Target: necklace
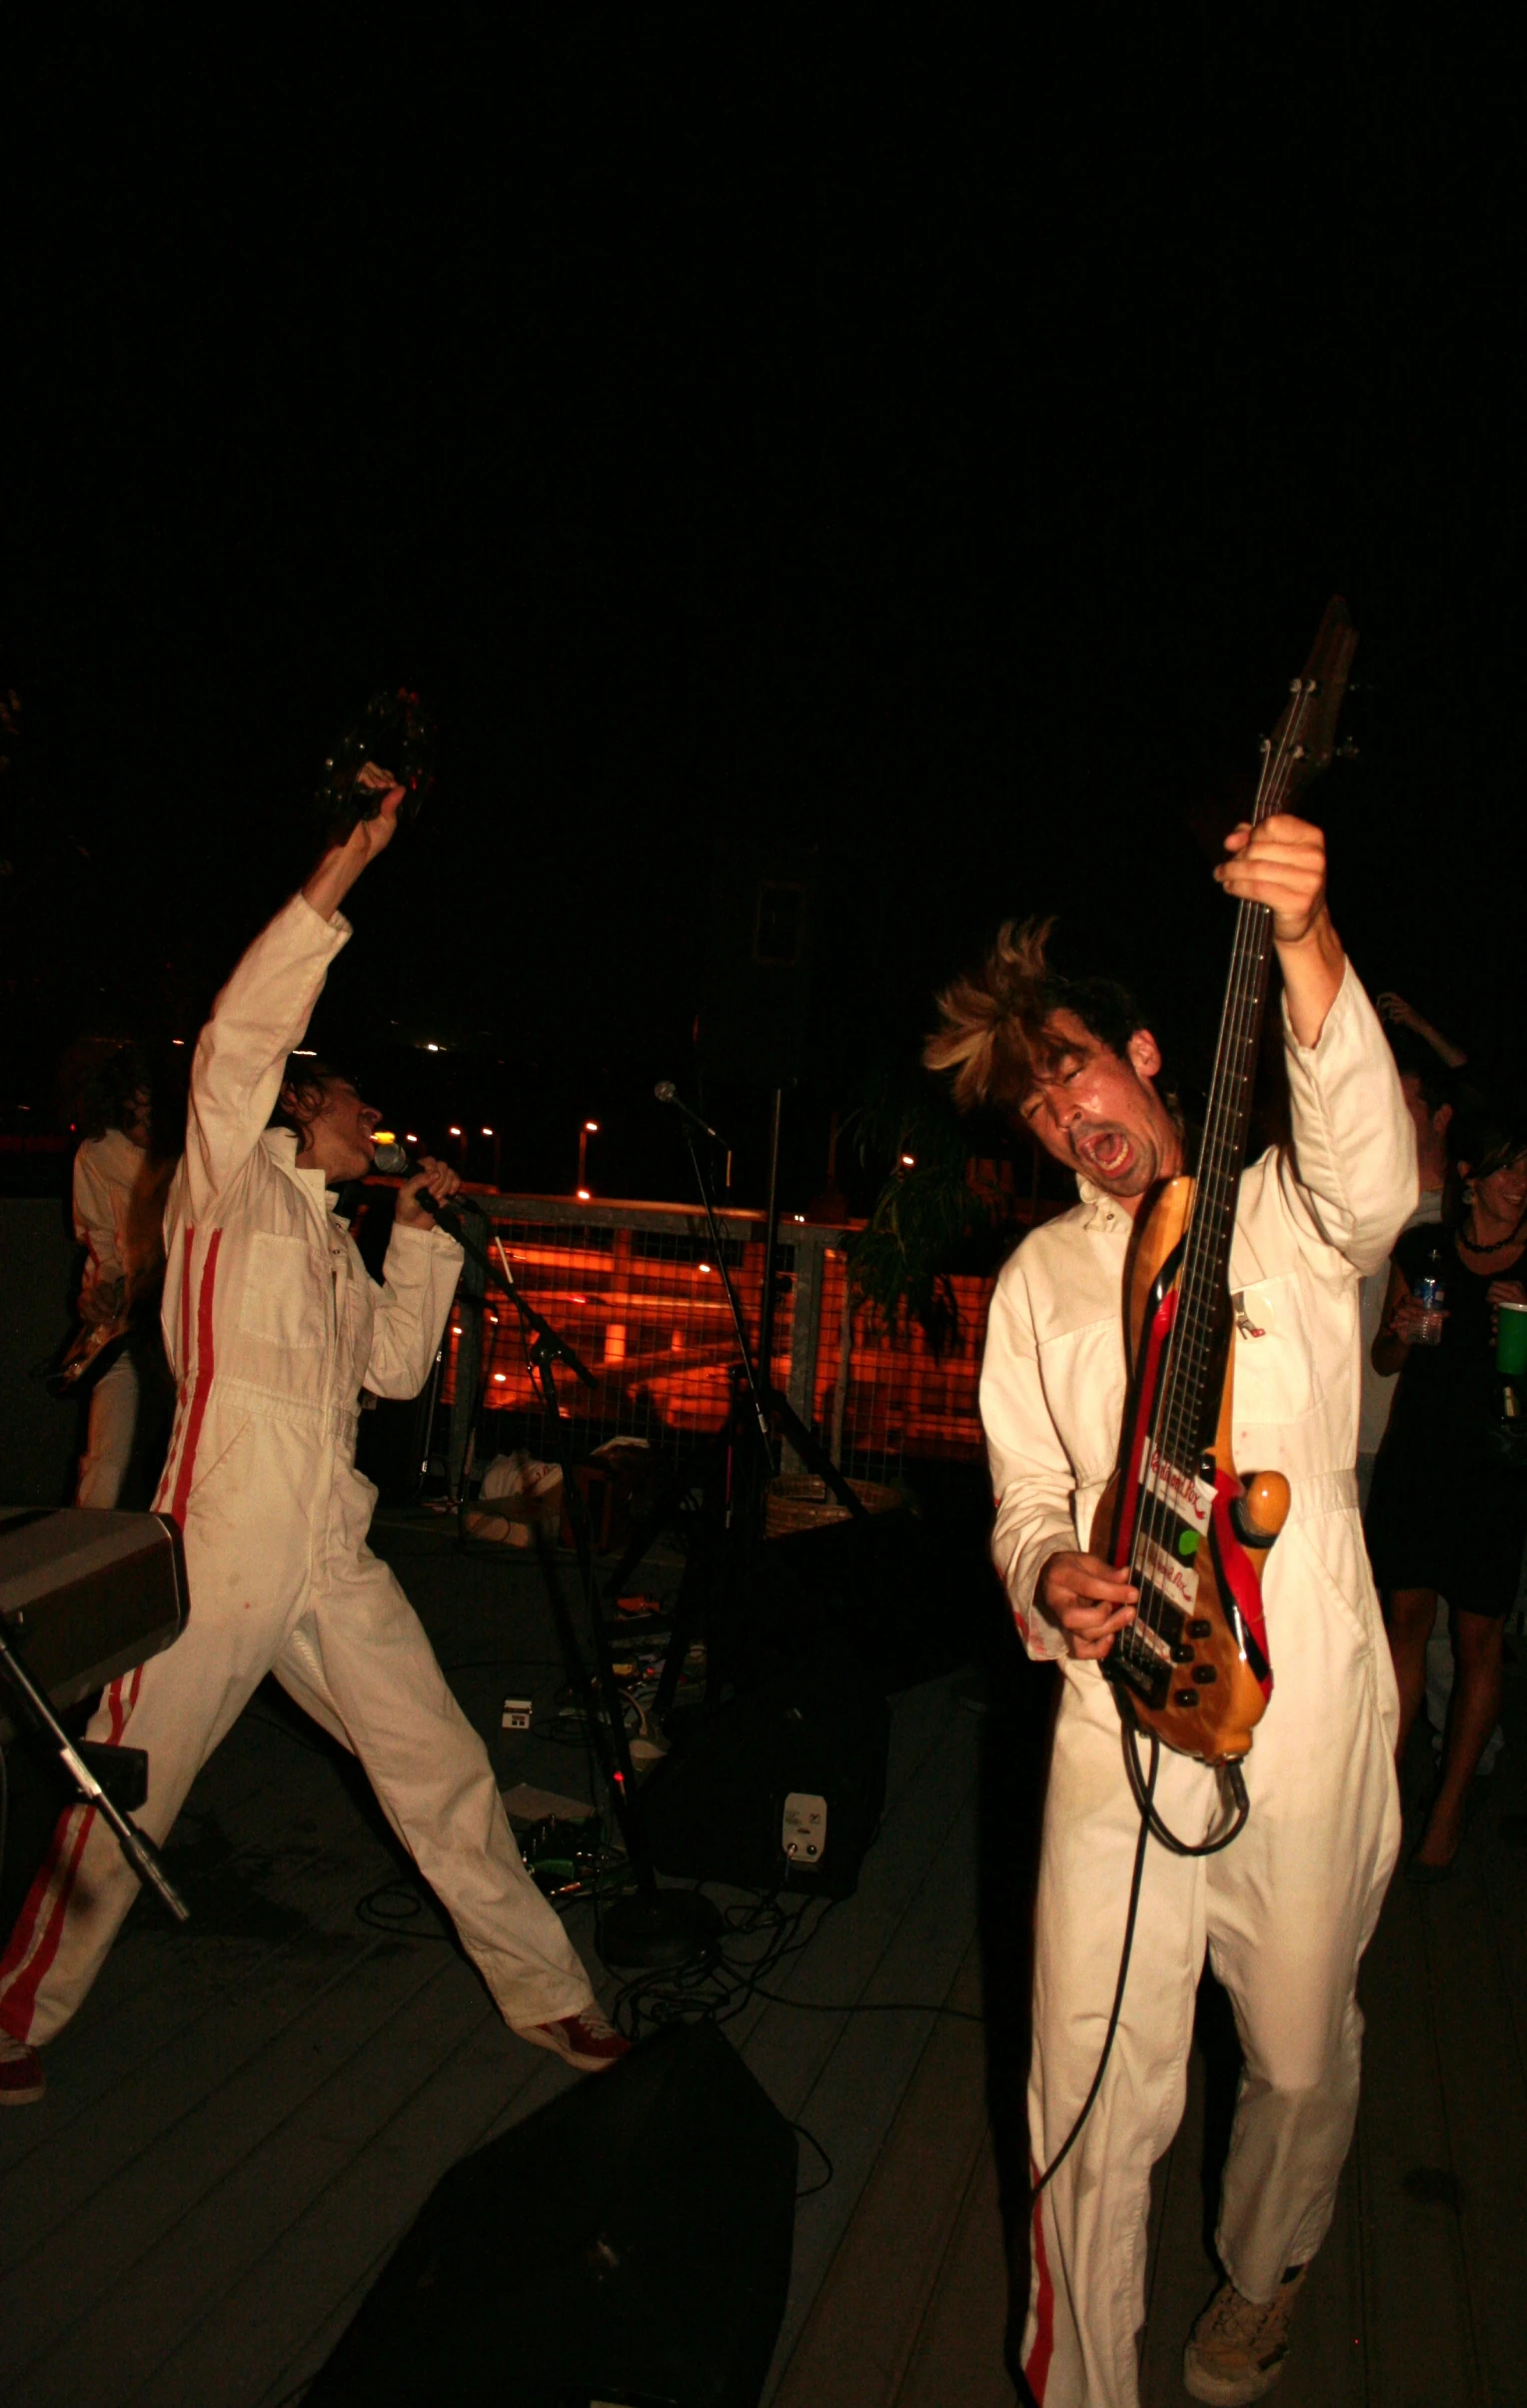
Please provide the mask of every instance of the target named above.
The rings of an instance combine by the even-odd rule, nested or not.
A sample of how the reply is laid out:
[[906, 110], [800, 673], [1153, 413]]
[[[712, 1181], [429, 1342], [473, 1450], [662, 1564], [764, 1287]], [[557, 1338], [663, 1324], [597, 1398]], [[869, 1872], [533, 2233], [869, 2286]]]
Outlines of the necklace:
[[1462, 1242], [1468, 1250], [1481, 1255], [1490, 1255], [1505, 1250], [1521, 1242], [1522, 1216], [1508, 1236], [1488, 1246], [1461, 1231]]

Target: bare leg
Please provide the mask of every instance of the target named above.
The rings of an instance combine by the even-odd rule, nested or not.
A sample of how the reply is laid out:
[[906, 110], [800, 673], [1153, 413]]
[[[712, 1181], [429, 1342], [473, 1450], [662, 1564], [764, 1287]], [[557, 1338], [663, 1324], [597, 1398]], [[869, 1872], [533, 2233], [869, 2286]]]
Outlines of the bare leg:
[[1436, 1615], [1437, 1592], [1429, 1589], [1402, 1589], [1393, 1591], [1388, 1598], [1388, 1632], [1400, 1703], [1400, 1721], [1396, 1752], [1396, 1764], [1402, 1771], [1411, 1733], [1425, 1694], [1427, 1645]]
[[1449, 1714], [1442, 1783], [1417, 1859], [1426, 1864], [1445, 1865], [1455, 1853], [1461, 1837], [1469, 1789], [1484, 1749], [1499, 1718], [1502, 1697], [1504, 1620], [1453, 1610], [1453, 1632], [1456, 1673]]

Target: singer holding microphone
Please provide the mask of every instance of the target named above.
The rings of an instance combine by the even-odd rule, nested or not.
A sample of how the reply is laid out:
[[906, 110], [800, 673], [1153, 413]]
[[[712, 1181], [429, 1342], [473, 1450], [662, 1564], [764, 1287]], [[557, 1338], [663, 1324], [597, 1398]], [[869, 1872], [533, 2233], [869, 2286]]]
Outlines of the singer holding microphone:
[[[394, 833], [402, 790], [369, 764], [359, 779], [383, 799], [255, 940], [219, 996], [195, 1051], [185, 1157], [167, 1204], [164, 1332], [179, 1391], [174, 1434], [157, 1505], [183, 1528], [189, 1587], [188, 1627], [171, 1649], [109, 1686], [88, 1736], [148, 1750], [150, 1794], [138, 1821], [162, 1843], [193, 1781], [267, 1672], [364, 1766], [390, 1822], [448, 1911], [506, 2021], [523, 2037], [587, 2071], [610, 2065], [627, 2047], [594, 2006], [592, 1984], [558, 1917], [522, 1863], [483, 1744], [459, 1708], [401, 1586], [366, 1544], [376, 1493], [353, 1466], [360, 1391], [401, 1399], [418, 1394], [433, 1364], [457, 1282], [462, 1252], [431, 1214], [461, 1183], [446, 1165], [429, 1161], [402, 1186], [381, 1290], [372, 1283], [329, 1191], [371, 1169], [376, 1114], [349, 1081], [310, 1061], [292, 1063], [332, 961], [352, 934], [339, 904]], [[41, 2049], [84, 1999], [137, 1887], [111, 1831], [81, 1806], [66, 1812], [0, 1961], [0, 2103], [24, 2104], [43, 2095]]]

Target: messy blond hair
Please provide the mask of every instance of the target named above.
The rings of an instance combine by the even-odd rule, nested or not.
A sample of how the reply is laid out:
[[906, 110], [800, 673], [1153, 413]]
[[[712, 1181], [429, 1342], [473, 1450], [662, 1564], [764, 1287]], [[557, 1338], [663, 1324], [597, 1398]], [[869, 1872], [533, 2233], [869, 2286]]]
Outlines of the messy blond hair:
[[1039, 1078], [1050, 1074], [1062, 1051], [1048, 1030], [1056, 1011], [1070, 1010], [1099, 1042], [1120, 1054], [1143, 1021], [1133, 998], [1116, 982], [1100, 978], [1070, 978], [1050, 968], [1045, 951], [1055, 922], [1048, 918], [1004, 922], [979, 971], [956, 978], [935, 998], [941, 1026], [925, 1040], [922, 1058], [928, 1069], [950, 1072], [954, 1100], [962, 1111], [988, 1106], [1015, 1114]]

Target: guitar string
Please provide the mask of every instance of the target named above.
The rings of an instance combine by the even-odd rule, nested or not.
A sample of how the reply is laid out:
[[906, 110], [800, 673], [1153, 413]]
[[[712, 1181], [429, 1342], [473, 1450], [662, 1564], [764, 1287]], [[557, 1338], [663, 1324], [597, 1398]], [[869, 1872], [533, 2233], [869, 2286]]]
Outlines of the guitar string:
[[[1234, 1095], [1227, 1063], [1240, 1055], [1255, 1012], [1262, 947], [1252, 936], [1268, 907], [1242, 902], [1238, 908], [1216, 1065], [1183, 1266], [1176, 1285], [1180, 1308], [1168, 1340], [1168, 1359], [1150, 1437], [1152, 1448], [1168, 1464], [1196, 1478], [1196, 1467], [1179, 1464], [1185, 1421], [1202, 1399], [1205, 1340], [1212, 1335], [1212, 1300], [1206, 1322], [1194, 1309], [1218, 1234], [1216, 1224], [1226, 1199], [1245, 1089], [1245, 1073], [1238, 1075], [1239, 1095]], [[1290, 722], [1265, 758], [1251, 822], [1254, 826], [1280, 806], [1287, 784], [1283, 763], [1293, 756], [1301, 708], [1284, 714]], [[1147, 1545], [1163, 1546], [1173, 1511], [1164, 1499], [1147, 1490], [1137, 1522], [1135, 1554], [1139, 1571]], [[1145, 1622], [1159, 1639], [1163, 1632], [1154, 1599], [1141, 1580]], [[1302, 699], [1302, 681], [1295, 681], [1296, 702]]]
[[[1231, 1075], [1223, 1065], [1240, 1053], [1265, 1000], [1265, 930], [1270, 914], [1266, 905], [1243, 902], [1239, 905], [1217, 1060], [1223, 1074], [1213, 1082], [1185, 1260], [1176, 1286], [1188, 1307], [1175, 1318], [1151, 1441], [1159, 1456], [1178, 1469], [1187, 1419], [1201, 1405], [1208, 1347], [1213, 1335], [1214, 1299], [1207, 1299], [1207, 1312], [1195, 1312], [1195, 1302], [1205, 1285], [1204, 1270], [1218, 1244], [1218, 1224], [1230, 1200], [1233, 1167], [1249, 1105], [1249, 1072]], [[1252, 817], [1253, 826], [1283, 808], [1310, 690], [1303, 679], [1295, 681], [1286, 726], [1266, 755]], [[1147, 1491], [1136, 1529], [1135, 1557], [1142, 1558], [1146, 1543], [1161, 1545], [1173, 1513], [1166, 1501]], [[1141, 1582], [1145, 1622], [1159, 1639], [1162, 1635], [1159, 1614]], [[1187, 1475], [1196, 1478], [1196, 1458]]]
[[[1176, 1284], [1180, 1309], [1168, 1338], [1168, 1359], [1148, 1442], [1160, 1460], [1196, 1479], [1196, 1467], [1178, 1463], [1191, 1416], [1200, 1410], [1218, 1299], [1203, 1295], [1206, 1268], [1218, 1250], [1223, 1216], [1231, 1201], [1232, 1175], [1249, 1115], [1251, 1071], [1229, 1072], [1228, 1060], [1247, 1060], [1245, 1046], [1265, 1006], [1269, 906], [1243, 901], [1239, 905], [1217, 1057], [1220, 1073], [1212, 1087], [1184, 1262]], [[1255, 826], [1284, 808], [1314, 681], [1295, 679], [1285, 725], [1265, 756], [1250, 823]], [[1137, 1517], [1130, 1571], [1142, 1591], [1136, 1614], [1159, 1639], [1163, 1637], [1159, 1607], [1141, 1572], [1147, 1546], [1154, 1545], [1169, 1558], [1172, 1551], [1163, 1545], [1174, 1512], [1165, 1499], [1145, 1490]], [[1135, 1664], [1142, 1654], [1158, 1665], [1157, 1652], [1138, 1640], [1124, 1651]], [[1163, 1596], [1160, 1603], [1173, 1615], [1181, 1611]]]
[[[1202, 1402], [1202, 1383], [1221, 1305], [1217, 1292], [1210, 1295], [1206, 1275], [1233, 1209], [1236, 1170], [1250, 1108], [1253, 1075], [1249, 1054], [1267, 992], [1269, 906], [1246, 901], [1238, 908], [1229, 1010], [1229, 1055], [1243, 1064], [1233, 1075], [1222, 1059], [1213, 1094], [1197, 1184], [1204, 1206], [1195, 1205], [1179, 1296], [1186, 1304], [1178, 1316], [1185, 1343], [1178, 1355], [1169, 1428], [1163, 1414], [1163, 1435], [1177, 1454], [1196, 1434], [1185, 1428], [1185, 1421]], [[1284, 740], [1266, 764], [1253, 815], [1253, 826], [1278, 813], [1285, 804], [1309, 694], [1300, 691]]]
[[[1202, 1233], [1215, 1197], [1219, 1124], [1223, 1110], [1223, 1087], [1218, 1079], [1212, 1085], [1198, 1174], [1198, 1191], [1184, 1261], [1177, 1283], [1179, 1308], [1186, 1297], [1190, 1305]], [[1168, 1465], [1174, 1465], [1182, 1413], [1183, 1361], [1189, 1335], [1189, 1314], [1179, 1311], [1168, 1341], [1168, 1361], [1147, 1442]], [[1245, 978], [1244, 907], [1238, 909], [1215, 1062], [1221, 1065], [1240, 1035], [1243, 1016], [1241, 996]], [[1131, 1571], [1142, 1575], [1148, 1545], [1160, 1545], [1166, 1531], [1167, 1509], [1155, 1492], [1145, 1490], [1137, 1520]], [[1148, 1627], [1160, 1637], [1160, 1624], [1152, 1593], [1141, 1578], [1140, 1610]], [[1269, 787], [1270, 747], [1256, 796], [1259, 810]]]

